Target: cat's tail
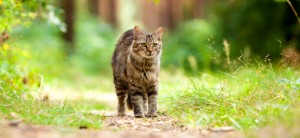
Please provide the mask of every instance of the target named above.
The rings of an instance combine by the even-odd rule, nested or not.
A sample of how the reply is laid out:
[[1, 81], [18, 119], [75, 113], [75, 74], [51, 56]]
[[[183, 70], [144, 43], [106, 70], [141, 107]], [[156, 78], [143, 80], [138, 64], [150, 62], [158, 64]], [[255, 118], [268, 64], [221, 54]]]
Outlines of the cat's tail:
[[131, 100], [131, 96], [129, 92], [127, 94], [127, 106], [129, 110], [132, 110], [133, 109], [133, 105]]

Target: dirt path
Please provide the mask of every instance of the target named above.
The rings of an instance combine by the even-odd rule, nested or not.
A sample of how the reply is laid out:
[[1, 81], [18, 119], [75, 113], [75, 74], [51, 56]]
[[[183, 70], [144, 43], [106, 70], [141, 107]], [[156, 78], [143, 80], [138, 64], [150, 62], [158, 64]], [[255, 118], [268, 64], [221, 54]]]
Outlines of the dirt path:
[[[103, 129], [99, 130], [91, 129], [87, 129], [69, 128], [49, 126], [33, 125], [26, 124], [17, 121], [13, 122], [9, 122], [4, 120], [0, 121], [0, 138], [192, 138], [221, 137], [243, 137], [239, 132], [234, 130], [231, 128], [218, 128], [210, 129], [190, 128], [186, 126], [179, 121], [174, 119], [170, 116], [164, 115], [160, 115], [156, 118], [134, 118], [132, 114], [124, 117], [119, 117], [115, 115], [117, 113], [110, 111], [93, 111], [93, 114], [99, 114], [103, 115]], [[59, 91], [50, 93], [49, 96], [51, 100], [61, 100], [66, 98], [67, 96], [69, 100], [78, 98], [82, 98], [86, 99], [95, 100], [104, 103], [113, 108], [115, 108], [116, 99], [114, 93], [99, 93], [92, 91], [88, 91], [81, 93], [75, 93], [71, 90], [63, 90], [63, 94]]]
[[124, 117], [120, 117], [113, 115], [106, 115], [107, 117], [105, 120], [105, 126], [106, 130], [119, 130], [119, 134], [125, 134], [129, 136], [136, 137], [169, 138], [173, 138], [173, 137], [177, 138], [186, 137], [190, 138], [199, 137], [242, 137], [239, 133], [231, 128], [201, 129], [190, 128], [186, 126], [179, 121], [169, 116], [165, 115], [161, 115], [156, 118], [135, 118], [131, 115]]
[[156, 118], [135, 118], [131, 115], [124, 117], [120, 117], [116, 116], [112, 113], [108, 112], [104, 114], [104, 120], [103, 129], [99, 130], [85, 129], [68, 128], [48, 126], [40, 126], [28, 125], [18, 122], [14, 122], [0, 121], [0, 138], [65, 138], [146, 138], [180, 138], [219, 137], [243, 137], [239, 132], [235, 131], [230, 128], [202, 129], [189, 128], [185, 126], [171, 117], [170, 116], [162, 115]]

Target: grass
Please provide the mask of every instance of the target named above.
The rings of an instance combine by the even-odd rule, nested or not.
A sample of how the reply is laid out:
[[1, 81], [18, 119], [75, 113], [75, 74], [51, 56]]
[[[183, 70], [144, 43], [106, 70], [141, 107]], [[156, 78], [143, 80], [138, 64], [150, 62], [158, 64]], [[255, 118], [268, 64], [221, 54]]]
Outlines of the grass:
[[264, 68], [257, 66], [244, 68], [232, 73], [227, 73], [223, 72], [211, 74], [203, 73], [196, 77], [190, 78], [190, 85], [184, 88], [177, 90], [175, 94], [164, 99], [169, 107], [168, 113], [182, 120], [191, 125], [201, 127], [213, 127], [232, 126], [237, 129], [244, 130], [254, 128], [260, 128], [271, 124], [276, 120], [288, 120], [294, 112], [299, 112], [299, 106], [300, 98], [299, 94], [300, 88], [300, 71], [289, 68], [279, 69], [275, 71], [266, 64]]
[[101, 128], [102, 124], [102, 116], [81, 112], [79, 111], [83, 108], [79, 104], [75, 105], [70, 105], [67, 101], [57, 102], [47, 102], [31, 99], [24, 99], [24, 98], [16, 100], [17, 97], [11, 96], [9, 101], [5, 98], [1, 103], [0, 108], [2, 112], [1, 114], [1, 118], [5, 118], [9, 120], [21, 120], [29, 124], [51, 125], [58, 126], [70, 127], [74, 127], [81, 128], [79, 127], [92, 128]]
[[[38, 76], [37, 72], [26, 67], [26, 63], [19, 62], [19, 59], [25, 58], [21, 51], [19, 49], [12, 47], [6, 49], [2, 48], [0, 50], [0, 73], [0, 79], [1, 77], [0, 86], [0, 118], [8, 120], [20, 120], [26, 123], [30, 124], [53, 125], [70, 127], [101, 128], [101, 116], [99, 115], [90, 114], [89, 109], [85, 107], [85, 104], [74, 104], [66, 99], [62, 101], [50, 101], [47, 96], [42, 96], [41, 94], [42, 80]], [[99, 104], [96, 109], [104, 109], [103, 105]]]

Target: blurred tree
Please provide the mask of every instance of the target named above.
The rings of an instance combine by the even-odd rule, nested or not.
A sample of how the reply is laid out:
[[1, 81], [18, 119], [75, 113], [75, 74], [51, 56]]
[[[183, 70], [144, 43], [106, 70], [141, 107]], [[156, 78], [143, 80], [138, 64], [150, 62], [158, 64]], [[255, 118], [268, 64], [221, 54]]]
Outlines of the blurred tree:
[[113, 26], [116, 27], [118, 26], [117, 21], [117, 6], [119, 1], [117, 0], [89, 0], [89, 11], [94, 15], [98, 16]]
[[177, 24], [182, 20], [182, 9], [183, 1], [181, 0], [175, 0], [177, 1], [169, 0], [165, 0], [161, 1], [157, 4], [154, 3], [156, 2], [144, 0], [146, 1], [139, 1], [139, 16], [146, 28], [153, 29], [157, 28], [158, 26], [162, 26], [166, 27], [170, 29], [174, 29]]
[[158, 26], [163, 26], [171, 30], [175, 29], [182, 21], [197, 18], [204, 18], [204, 6], [209, 2], [206, 0], [164, 0], [156, 2], [156, 0], [152, 1], [146, 0], [142, 0], [144, 1], [138, 1], [140, 6], [139, 7], [139, 17], [142, 21], [145, 26], [150, 29], [154, 29]]
[[209, 1], [207, 0], [193, 0], [193, 9], [192, 7], [193, 11], [193, 14], [194, 18], [204, 18], [205, 16], [205, 5], [207, 5]]
[[89, 0], [88, 3], [88, 8], [90, 13], [95, 16], [99, 16], [99, 6], [100, 8], [99, 4], [99, 0]]
[[71, 54], [74, 50], [75, 43], [74, 39], [75, 35], [74, 29], [75, 15], [75, 1], [73, 0], [63, 0], [61, 4], [62, 4], [62, 9], [63, 9], [65, 14], [64, 19], [66, 26], [66, 32], [63, 32], [63, 39], [65, 40], [66, 44], [66, 52], [67, 54]]
[[206, 13], [205, 12], [207, 5], [211, 2], [207, 0], [183, 0], [184, 4], [183, 5], [183, 10], [184, 20], [188, 20], [198, 18], [202, 18], [202, 19], [206, 17]]
[[117, 20], [116, 16], [117, 4], [118, 0], [100, 0], [99, 5], [100, 3], [100, 17], [101, 17], [106, 21], [115, 27], [117, 26]]
[[[163, 26], [172, 30], [183, 21], [196, 18], [201, 18], [205, 17], [204, 13], [205, 5], [210, 1], [206, 0], [150, 0], [134, 0], [130, 1], [125, 1], [132, 4], [137, 3], [138, 9], [137, 14], [138, 12], [138, 20], [142, 21], [146, 28], [150, 29], [154, 29], [159, 26]], [[115, 27], [118, 27], [118, 20], [117, 16], [121, 16], [119, 12], [123, 10], [118, 10], [118, 8], [123, 8], [121, 0], [88, 0], [89, 10], [93, 15], [101, 17], [102, 19]]]

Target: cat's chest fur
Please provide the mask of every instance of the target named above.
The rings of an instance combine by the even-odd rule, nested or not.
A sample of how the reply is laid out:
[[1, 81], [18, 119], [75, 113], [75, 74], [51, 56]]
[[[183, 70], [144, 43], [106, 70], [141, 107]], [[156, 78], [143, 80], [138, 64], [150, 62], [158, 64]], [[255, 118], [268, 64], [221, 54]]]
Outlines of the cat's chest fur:
[[159, 67], [158, 63], [154, 62], [149, 65], [150, 64], [144, 65], [146, 64], [138, 64], [131, 60], [132, 61], [128, 61], [129, 63], [126, 71], [129, 82], [129, 83], [138, 85], [142, 87], [144, 87], [144, 89], [147, 89], [147, 87], [152, 86], [152, 85], [157, 83], [158, 79], [159, 71]]
[[131, 75], [131, 78], [130, 79], [139, 83], [146, 84], [153, 83], [157, 80], [157, 76], [158, 77], [156, 72], [146, 71], [138, 71], [140, 72], [135, 72], [135, 74]]

